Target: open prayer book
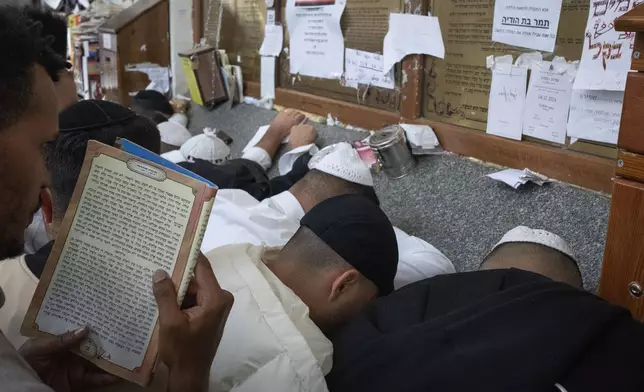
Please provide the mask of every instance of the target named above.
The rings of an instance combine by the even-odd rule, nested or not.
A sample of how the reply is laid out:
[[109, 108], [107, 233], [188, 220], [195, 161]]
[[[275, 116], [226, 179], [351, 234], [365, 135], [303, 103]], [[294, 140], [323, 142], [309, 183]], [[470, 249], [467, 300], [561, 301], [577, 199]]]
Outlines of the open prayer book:
[[90, 334], [78, 353], [108, 372], [144, 386], [150, 383], [157, 359], [158, 311], [152, 291], [152, 276], [157, 269], [166, 269], [174, 283], [181, 303], [191, 279], [216, 192], [214, 184], [126, 140], [119, 140], [120, 149], [94, 141], [89, 142], [83, 166], [66, 215], [21, 328], [22, 335], [33, 337], [60, 334], [86, 326], [90, 327]]

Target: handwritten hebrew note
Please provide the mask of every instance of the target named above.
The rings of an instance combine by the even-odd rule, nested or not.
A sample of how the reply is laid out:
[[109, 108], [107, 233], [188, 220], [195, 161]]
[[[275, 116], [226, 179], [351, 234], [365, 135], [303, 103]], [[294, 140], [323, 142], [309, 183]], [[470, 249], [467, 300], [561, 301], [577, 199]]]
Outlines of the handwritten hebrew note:
[[617, 144], [622, 111], [624, 91], [608, 91], [574, 90], [572, 96], [567, 131], [569, 137], [613, 144]]
[[537, 2], [533, 0], [496, 0], [494, 12], [492, 39], [494, 41], [516, 46], [550, 52], [554, 52], [562, 4], [562, 0], [541, 0]]
[[172, 274], [187, 225], [194, 198], [191, 188], [169, 180], [159, 181], [130, 172], [125, 162], [102, 155], [94, 159], [88, 179], [58, 264], [36, 319], [36, 324], [45, 332], [58, 334], [87, 325], [91, 331], [89, 343], [82, 348], [84, 352], [131, 370], [141, 365], [157, 319], [157, 309], [151, 289], [151, 277], [155, 270], [163, 269]]
[[533, 65], [526, 101], [526, 107], [522, 134], [553, 142], [564, 144], [566, 136], [566, 127], [572, 90], [576, 69], [575, 65], [564, 63], [538, 62]]
[[489, 98], [489, 104], [487, 128], [487, 133], [516, 140], [521, 140], [523, 117], [526, 100], [527, 72], [527, 68], [517, 67], [511, 64], [507, 64], [497, 63], [492, 70], [492, 80]]
[[384, 72], [384, 57], [380, 54], [346, 48], [345, 53], [345, 72], [344, 76], [346, 85], [349, 87], [357, 88], [359, 84], [371, 85], [384, 88], [394, 89], [394, 81], [393, 68], [388, 72]]
[[640, 0], [601, 0], [591, 2], [587, 24], [581, 61], [574, 86], [574, 90], [602, 90], [621, 91], [625, 90], [626, 77], [630, 67], [634, 41], [635, 33], [614, 31], [614, 20], [644, 1]]

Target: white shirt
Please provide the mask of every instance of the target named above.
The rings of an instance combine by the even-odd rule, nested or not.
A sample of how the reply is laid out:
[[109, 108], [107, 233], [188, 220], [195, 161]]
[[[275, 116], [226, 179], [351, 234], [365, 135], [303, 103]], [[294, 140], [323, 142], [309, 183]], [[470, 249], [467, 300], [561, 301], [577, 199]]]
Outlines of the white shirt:
[[[217, 247], [229, 244], [250, 243], [255, 245], [282, 246], [293, 236], [300, 226], [299, 222], [305, 213], [298, 201], [291, 193], [287, 191], [259, 202], [245, 191], [232, 189], [218, 190], [201, 249], [205, 253]], [[393, 284], [396, 289], [414, 282], [437, 275], [455, 272], [453, 264], [435, 247], [419, 238], [411, 236], [394, 226], [399, 252], [398, 271]]]
[[14, 349], [2, 333], [0, 333], [0, 384], [2, 392], [53, 392], [50, 388], [43, 384], [34, 371]]
[[32, 221], [25, 231], [24, 250], [27, 254], [34, 254], [43, 246], [47, 244], [50, 240], [48, 233], [47, 233], [41, 209], [39, 209], [33, 216]]
[[4, 293], [5, 301], [3, 305], [0, 309], [0, 329], [8, 341], [17, 349], [23, 345], [28, 339], [20, 334], [20, 329], [21, 325], [39, 281], [37, 277], [33, 275], [26, 264], [24, 255], [0, 262], [0, 287]]
[[309, 317], [309, 308], [292, 290], [282, 283], [264, 263], [272, 250], [247, 244], [238, 244], [218, 248], [206, 254], [222, 288], [231, 292], [235, 300], [226, 324], [222, 338], [210, 372], [210, 391], [259, 392], [328, 392], [324, 376], [331, 370], [333, 348], [331, 343]]
[[223, 189], [218, 191], [215, 200], [201, 248], [203, 253], [224, 245], [244, 243], [250, 243], [255, 245], [282, 246], [293, 236], [300, 226], [299, 221], [304, 215], [304, 211], [295, 197], [289, 192], [284, 192], [260, 202], [245, 191], [234, 189]]

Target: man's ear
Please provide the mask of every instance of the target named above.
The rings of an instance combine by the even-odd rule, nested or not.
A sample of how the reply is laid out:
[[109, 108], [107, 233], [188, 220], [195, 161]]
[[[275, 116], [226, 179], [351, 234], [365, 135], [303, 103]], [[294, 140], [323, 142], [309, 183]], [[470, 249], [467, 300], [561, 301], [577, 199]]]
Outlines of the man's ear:
[[336, 301], [341, 298], [345, 294], [356, 288], [359, 282], [360, 274], [356, 269], [350, 269], [343, 272], [335, 278], [332, 284], [330, 296], [328, 301]]
[[46, 225], [49, 226], [53, 221], [53, 200], [50, 188], [42, 188], [40, 192], [41, 208], [43, 219]]

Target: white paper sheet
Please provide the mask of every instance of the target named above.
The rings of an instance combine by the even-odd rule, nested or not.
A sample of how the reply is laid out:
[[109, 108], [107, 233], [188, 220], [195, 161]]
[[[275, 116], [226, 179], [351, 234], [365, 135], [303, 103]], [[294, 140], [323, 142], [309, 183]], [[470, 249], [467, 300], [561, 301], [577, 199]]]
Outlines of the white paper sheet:
[[633, 8], [635, 0], [609, 0], [595, 1], [591, 0], [582, 55], [579, 69], [574, 86], [574, 90], [602, 90], [621, 91], [625, 90], [626, 77], [630, 67], [635, 33], [618, 32], [614, 30], [614, 19]]
[[279, 56], [283, 46], [283, 29], [281, 25], [270, 24], [266, 24], [265, 31], [264, 40], [260, 48], [259, 53], [262, 56]]
[[275, 10], [268, 9], [266, 15], [266, 25], [274, 25], [276, 21], [276, 14]]
[[512, 60], [512, 56], [501, 56], [492, 67], [492, 79], [489, 100], [487, 128], [486, 133], [521, 141], [523, 117], [526, 99], [527, 73], [527, 68], [514, 66]]
[[346, 0], [287, 0], [286, 9], [286, 17], [289, 34], [290, 73], [329, 79], [341, 79], [344, 69], [344, 40], [340, 24], [340, 19], [346, 5]]
[[492, 40], [511, 45], [549, 52], [554, 52], [562, 4], [562, 0], [496, 0], [494, 14]]
[[170, 72], [168, 68], [151, 63], [141, 63], [135, 64], [126, 65], [125, 70], [128, 72], [141, 72], [146, 74], [150, 80], [150, 84], [146, 88], [146, 90], [154, 90], [164, 94], [169, 92], [170, 88]]
[[515, 169], [507, 169], [502, 171], [489, 174], [486, 176], [492, 179], [502, 182], [510, 186], [515, 189], [517, 189], [529, 181], [526, 179], [522, 179], [523, 171]]
[[113, 50], [112, 46], [111, 45], [111, 34], [102, 33], [103, 43], [103, 48], [109, 50]]
[[505, 183], [515, 189], [517, 189], [528, 182], [532, 182], [540, 186], [552, 181], [549, 178], [543, 175], [526, 168], [525, 170], [509, 169], [489, 174], [486, 177]]
[[575, 64], [548, 62], [541, 62], [533, 64], [526, 101], [526, 106], [523, 125], [523, 134], [528, 136], [563, 144], [565, 143], [568, 114], [576, 68]]
[[396, 63], [400, 61], [406, 56], [412, 54], [425, 54], [440, 58], [444, 58], [445, 54], [445, 49], [440, 28], [439, 22], [437, 17], [409, 14], [390, 13], [389, 29], [383, 43], [384, 65], [384, 70], [389, 71]]
[[276, 58], [271, 56], [261, 56], [261, 72], [260, 79], [261, 77], [260, 92], [261, 98], [275, 98], [275, 68]]
[[420, 147], [424, 149], [432, 149], [440, 145], [439, 141], [436, 135], [431, 127], [426, 125], [410, 124], [399, 124], [404, 130], [406, 134], [408, 141], [413, 145]]
[[[245, 152], [250, 148], [257, 145], [269, 129], [270, 125], [266, 125], [264, 126], [260, 126], [255, 134], [243, 149], [242, 152]], [[287, 137], [283, 139], [282, 144], [284, 144], [288, 143], [289, 139], [289, 137]]]
[[344, 76], [346, 86], [350, 87], [357, 88], [359, 84], [364, 84], [391, 89], [395, 88], [393, 69], [388, 72], [384, 72], [384, 56], [380, 54], [346, 48], [345, 53], [345, 72]]
[[574, 90], [571, 101], [567, 132], [569, 137], [613, 144], [617, 143], [623, 103], [624, 91], [604, 91], [582, 90]]

